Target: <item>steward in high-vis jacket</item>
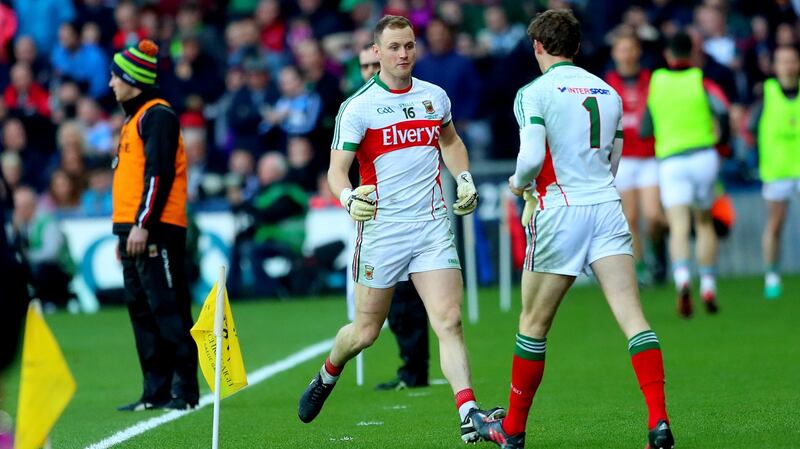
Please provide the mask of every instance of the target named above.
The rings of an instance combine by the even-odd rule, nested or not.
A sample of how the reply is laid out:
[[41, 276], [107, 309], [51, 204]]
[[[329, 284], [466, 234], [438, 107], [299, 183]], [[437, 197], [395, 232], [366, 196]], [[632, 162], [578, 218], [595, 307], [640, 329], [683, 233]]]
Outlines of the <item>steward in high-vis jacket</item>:
[[186, 248], [186, 231], [187, 165], [178, 118], [167, 102], [160, 97], [156, 84], [157, 45], [149, 40], [143, 40], [135, 47], [130, 47], [114, 55], [109, 84], [127, 116], [121, 131], [119, 146], [112, 164], [114, 170], [113, 193], [113, 233], [119, 237], [119, 250], [128, 302], [128, 306], [143, 376], [143, 393], [139, 400], [117, 409], [126, 411], [137, 411], [156, 408], [187, 409], [196, 407], [199, 397], [197, 374], [197, 348], [189, 333], [192, 325], [190, 290], [183, 267]]

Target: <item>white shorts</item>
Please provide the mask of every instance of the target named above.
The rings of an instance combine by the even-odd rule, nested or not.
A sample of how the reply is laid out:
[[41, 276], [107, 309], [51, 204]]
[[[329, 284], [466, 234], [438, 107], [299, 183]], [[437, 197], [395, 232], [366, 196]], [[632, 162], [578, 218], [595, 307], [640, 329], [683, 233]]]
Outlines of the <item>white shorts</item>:
[[674, 206], [684, 205], [697, 207], [702, 210], [710, 210], [715, 198], [715, 189], [720, 163], [719, 156], [715, 148], [704, 149], [684, 155], [678, 155], [666, 158], [659, 162], [659, 173], [660, 193], [662, 204], [665, 209]]
[[779, 202], [789, 200], [793, 194], [800, 193], [800, 178], [792, 178], [788, 179], [784, 179], [768, 182], [764, 182], [762, 188], [762, 195], [765, 200]]
[[526, 230], [528, 241], [524, 268], [529, 271], [542, 272], [573, 276], [588, 272], [592, 263], [601, 258], [614, 255], [632, 255], [631, 234], [626, 220], [623, 214], [620, 200], [591, 205], [556, 207], [537, 210]]
[[358, 224], [358, 232], [353, 262], [353, 278], [355, 282], [373, 288], [392, 288], [397, 282], [408, 280], [410, 273], [431, 271], [440, 269], [461, 268], [449, 220], [448, 218], [418, 222], [383, 222], [369, 221]]
[[629, 190], [645, 188], [658, 186], [658, 160], [654, 157], [650, 158], [622, 157], [620, 161], [614, 183], [619, 192], [623, 192]]

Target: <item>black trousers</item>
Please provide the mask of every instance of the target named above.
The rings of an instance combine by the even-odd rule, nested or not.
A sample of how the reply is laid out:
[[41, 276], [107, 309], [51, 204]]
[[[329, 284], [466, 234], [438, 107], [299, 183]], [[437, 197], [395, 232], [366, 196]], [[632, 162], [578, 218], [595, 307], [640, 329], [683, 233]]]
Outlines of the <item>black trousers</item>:
[[197, 373], [198, 362], [197, 347], [190, 334], [192, 324], [190, 291], [184, 270], [186, 231], [171, 230], [158, 238], [149, 238], [145, 253], [136, 257], [128, 256], [126, 250], [126, 237], [121, 236], [119, 241], [128, 308], [143, 376], [143, 388], [142, 401], [156, 403], [168, 402], [172, 397], [184, 399], [188, 404], [197, 404], [199, 397]]
[[65, 306], [70, 299], [74, 297], [70, 290], [69, 285], [72, 279], [72, 275], [66, 272], [59, 264], [52, 262], [43, 262], [36, 264], [31, 264], [32, 283], [37, 297], [46, 303], [52, 303], [61, 307]]
[[[28, 288], [27, 284], [28, 274], [24, 266], [16, 260], [12, 253], [0, 247], [0, 285], [2, 289], [0, 293], [0, 376], [14, 361], [18, 353], [22, 327], [29, 300]], [[0, 232], [4, 232], [1, 228]]]
[[399, 282], [396, 286], [389, 313], [388, 319], [390, 328], [395, 335], [398, 343], [400, 355], [403, 364], [397, 371], [398, 377], [411, 387], [428, 385], [429, 350], [427, 314], [423, 303], [411, 281]]

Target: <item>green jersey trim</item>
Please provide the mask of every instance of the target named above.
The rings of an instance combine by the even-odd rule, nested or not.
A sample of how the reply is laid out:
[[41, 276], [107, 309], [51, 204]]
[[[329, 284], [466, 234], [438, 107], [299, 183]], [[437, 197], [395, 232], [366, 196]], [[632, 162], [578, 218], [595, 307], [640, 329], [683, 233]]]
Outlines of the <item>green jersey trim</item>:
[[394, 94], [403, 94], [408, 92], [412, 89], [413, 85], [413, 80], [406, 88], [398, 89], [392, 89], [379, 78], [380, 72], [378, 72], [372, 78], [378, 86], [382, 88], [388, 92]]
[[521, 128], [524, 124], [524, 113], [522, 104], [523, 92], [529, 87], [535, 83], [539, 79], [538, 77], [533, 80], [519, 89], [515, 98], [514, 113]]
[[530, 122], [530, 124], [538, 124], [544, 126], [545, 126], [544, 118], [536, 116], [531, 116], [529, 120]]
[[359, 144], [357, 143], [348, 142], [344, 142], [342, 148], [343, 146], [343, 150], [348, 151], [355, 151], [359, 148]]
[[561, 61], [563, 62], [559, 62], [552, 65], [544, 72], [545, 74], [550, 72], [556, 68], [558, 67], [565, 66], [574, 66], [574, 63], [570, 61]]
[[387, 91], [391, 91], [391, 89], [379, 78], [377, 73], [373, 76], [372, 80], [374, 80], [375, 84]]

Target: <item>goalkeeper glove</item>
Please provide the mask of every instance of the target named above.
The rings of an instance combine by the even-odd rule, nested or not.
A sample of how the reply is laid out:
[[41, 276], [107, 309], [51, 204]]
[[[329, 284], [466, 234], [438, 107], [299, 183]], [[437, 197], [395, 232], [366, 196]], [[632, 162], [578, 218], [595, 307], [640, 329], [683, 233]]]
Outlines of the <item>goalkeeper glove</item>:
[[457, 215], [461, 216], [469, 214], [473, 212], [477, 206], [478, 202], [478, 195], [471, 174], [467, 171], [462, 171], [457, 177], [457, 201], [453, 204], [454, 212]]
[[521, 218], [521, 222], [523, 227], [527, 227], [531, 220], [538, 205], [538, 200], [533, 194], [531, 190], [524, 190], [523, 197], [525, 203], [522, 214]]
[[377, 189], [375, 185], [362, 185], [355, 189], [345, 188], [340, 195], [340, 203], [349, 213], [354, 220], [359, 221], [367, 221], [373, 218], [376, 208], [376, 201], [368, 196]]

